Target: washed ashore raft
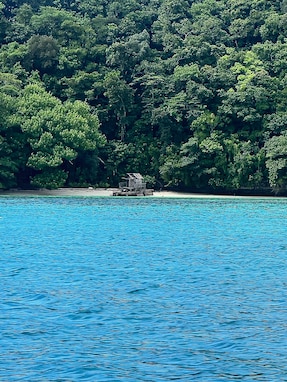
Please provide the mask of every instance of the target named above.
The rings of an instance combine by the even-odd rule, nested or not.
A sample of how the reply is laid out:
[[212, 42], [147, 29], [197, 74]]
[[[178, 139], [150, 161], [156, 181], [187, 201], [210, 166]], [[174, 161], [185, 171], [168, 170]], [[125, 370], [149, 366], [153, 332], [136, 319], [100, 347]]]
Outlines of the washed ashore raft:
[[153, 190], [151, 189], [147, 189], [146, 184], [143, 177], [140, 173], [127, 173], [127, 175], [123, 180], [123, 181], [119, 183], [119, 189], [113, 192], [113, 196], [140, 196], [153, 195]]

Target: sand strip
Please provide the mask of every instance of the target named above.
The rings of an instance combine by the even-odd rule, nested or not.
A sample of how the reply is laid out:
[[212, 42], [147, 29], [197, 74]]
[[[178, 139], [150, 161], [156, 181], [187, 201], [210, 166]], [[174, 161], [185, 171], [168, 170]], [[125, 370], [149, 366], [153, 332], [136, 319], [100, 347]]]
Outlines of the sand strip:
[[[118, 190], [114, 188], [89, 188], [61, 188], [54, 190], [41, 189], [39, 190], [18, 190], [0, 191], [0, 196], [19, 197], [40, 197], [44, 196], [57, 197], [109, 197], [113, 196], [113, 191]], [[188, 193], [169, 191], [156, 191], [151, 195], [144, 198], [214, 198], [236, 199], [245, 198], [264, 198], [266, 197], [246, 196], [220, 195], [206, 194], [192, 193]]]

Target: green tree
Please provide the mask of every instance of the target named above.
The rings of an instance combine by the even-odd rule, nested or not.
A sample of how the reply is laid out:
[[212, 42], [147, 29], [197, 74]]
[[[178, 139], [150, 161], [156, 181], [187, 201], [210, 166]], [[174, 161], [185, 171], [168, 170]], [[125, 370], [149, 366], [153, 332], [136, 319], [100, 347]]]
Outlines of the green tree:
[[99, 131], [99, 122], [97, 116], [92, 114], [87, 104], [80, 101], [63, 103], [59, 100], [47, 92], [39, 84], [31, 84], [24, 88], [20, 101], [18, 115], [18, 119], [23, 132], [26, 136], [30, 146], [30, 154], [26, 165], [36, 171], [31, 182], [36, 186], [55, 188], [64, 185], [68, 177], [67, 170], [82, 152], [96, 151], [105, 142], [104, 138]]
[[213, 132], [212, 134], [201, 141], [196, 137], [192, 137], [185, 143], [181, 145], [180, 150], [177, 154], [174, 150], [169, 150], [167, 158], [160, 169], [161, 174], [163, 178], [168, 185], [174, 185], [184, 187], [191, 189], [204, 189], [221, 187], [225, 187], [225, 181], [227, 165], [222, 136], [217, 132]]
[[112, 113], [114, 113], [116, 116], [119, 129], [119, 137], [121, 141], [124, 141], [126, 132], [128, 118], [128, 114], [132, 107], [133, 101], [133, 90], [121, 77], [119, 71], [109, 71], [105, 77], [104, 82], [105, 91], [104, 95], [108, 98], [109, 103], [109, 107]]
[[9, 188], [17, 185], [17, 177], [19, 176], [19, 172], [23, 170], [26, 158], [25, 153], [25, 142], [19, 128], [14, 124], [13, 117], [17, 110], [17, 96], [21, 90], [22, 85], [21, 81], [17, 79], [15, 75], [7, 73], [0, 73], [0, 113], [1, 117], [0, 126], [0, 188]]
[[274, 189], [278, 189], [286, 187], [287, 181], [287, 136], [286, 131], [278, 136], [274, 136], [267, 141], [264, 146], [266, 153], [266, 165], [268, 172], [268, 178], [270, 186]]
[[10, 42], [16, 41], [20, 43], [24, 43], [30, 38], [33, 33], [31, 26], [31, 19], [33, 15], [33, 10], [31, 6], [25, 3], [15, 10], [15, 14], [8, 26], [5, 41]]
[[59, 51], [59, 47], [56, 40], [52, 37], [44, 35], [45, 36], [35, 35], [29, 39], [28, 44], [28, 50], [25, 62], [25, 66], [31, 70], [38, 70], [42, 74], [50, 71], [56, 68], [58, 61]]

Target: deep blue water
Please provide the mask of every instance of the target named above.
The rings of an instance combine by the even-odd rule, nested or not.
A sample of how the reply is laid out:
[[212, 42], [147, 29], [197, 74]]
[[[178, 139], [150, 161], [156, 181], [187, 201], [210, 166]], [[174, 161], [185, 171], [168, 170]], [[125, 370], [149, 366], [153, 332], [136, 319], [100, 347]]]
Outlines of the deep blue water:
[[128, 381], [216, 381], [287, 381], [287, 201], [283, 199], [226, 199], [80, 198], [16, 198], [2, 197], [0, 201], [0, 381]]

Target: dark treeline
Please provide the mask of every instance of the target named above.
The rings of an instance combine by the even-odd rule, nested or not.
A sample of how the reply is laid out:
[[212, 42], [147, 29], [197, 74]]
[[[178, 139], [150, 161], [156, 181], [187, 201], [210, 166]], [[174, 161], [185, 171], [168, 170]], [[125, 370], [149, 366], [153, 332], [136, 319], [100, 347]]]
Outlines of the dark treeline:
[[287, 0], [29, 0], [1, 0], [0, 6], [0, 188], [24, 187], [97, 186], [115, 186], [126, 172], [140, 172], [146, 175], [151, 186], [159, 184], [180, 189], [216, 190], [259, 189], [271, 188], [277, 190], [285, 188], [287, 174]]

